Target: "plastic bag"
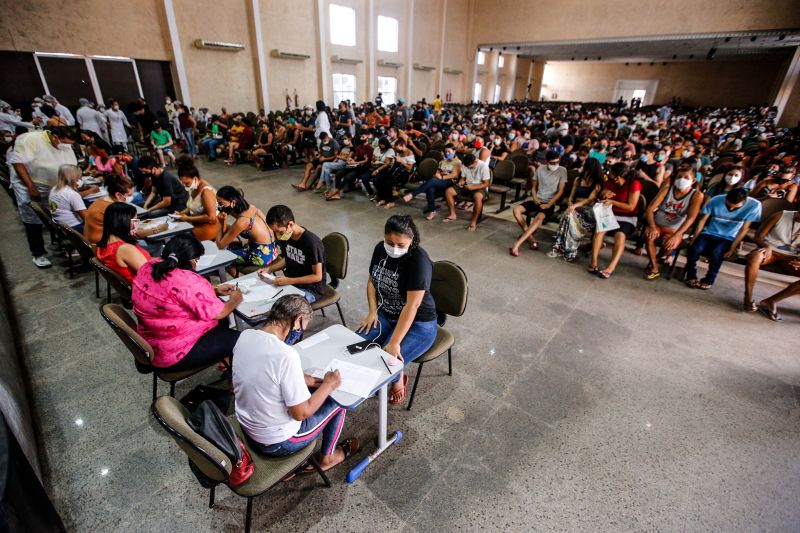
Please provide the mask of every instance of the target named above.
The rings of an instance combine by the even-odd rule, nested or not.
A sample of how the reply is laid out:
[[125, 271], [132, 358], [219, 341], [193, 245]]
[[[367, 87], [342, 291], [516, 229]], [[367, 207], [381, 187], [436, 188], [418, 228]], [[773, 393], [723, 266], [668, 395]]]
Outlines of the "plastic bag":
[[607, 232], [611, 230], [618, 229], [620, 226], [612, 210], [612, 206], [598, 202], [592, 207], [596, 222], [596, 232]]

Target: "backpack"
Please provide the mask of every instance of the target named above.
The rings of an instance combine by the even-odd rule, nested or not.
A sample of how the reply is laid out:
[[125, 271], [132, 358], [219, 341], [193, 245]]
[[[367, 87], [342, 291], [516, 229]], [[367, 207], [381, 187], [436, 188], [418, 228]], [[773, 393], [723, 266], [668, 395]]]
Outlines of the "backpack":
[[[191, 413], [187, 420], [189, 426], [216, 446], [231, 460], [232, 468], [228, 481], [228, 485], [234, 487], [244, 483], [254, 473], [254, 465], [250, 456], [241, 440], [236, 434], [229, 420], [220, 410], [215, 403], [209, 400], [205, 400]], [[202, 473], [190, 459], [190, 468], [202, 486], [206, 488], [214, 487], [219, 483]]]

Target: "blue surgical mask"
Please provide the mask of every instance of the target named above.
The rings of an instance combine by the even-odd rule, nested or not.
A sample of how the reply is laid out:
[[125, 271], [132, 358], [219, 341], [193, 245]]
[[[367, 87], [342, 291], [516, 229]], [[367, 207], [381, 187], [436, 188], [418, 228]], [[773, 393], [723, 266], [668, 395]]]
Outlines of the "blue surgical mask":
[[284, 341], [288, 345], [293, 345], [298, 342], [301, 338], [303, 334], [303, 330], [300, 328], [296, 329], [292, 329]]
[[640, 161], [645, 162], [648, 160], [647, 155], [643, 154], [641, 155], [640, 156]]
[[445, 158], [449, 160], [453, 158], [455, 154], [446, 152], [444, 155], [445, 155]]

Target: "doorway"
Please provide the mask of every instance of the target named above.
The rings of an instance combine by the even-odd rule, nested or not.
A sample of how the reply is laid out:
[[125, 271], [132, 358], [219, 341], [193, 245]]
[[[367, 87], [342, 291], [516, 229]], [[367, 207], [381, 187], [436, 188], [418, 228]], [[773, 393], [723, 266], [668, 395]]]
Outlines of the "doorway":
[[616, 87], [612, 99], [613, 102], [617, 102], [621, 97], [629, 106], [633, 98], [640, 98], [642, 106], [652, 105], [655, 99], [658, 84], [658, 80], [617, 80]]

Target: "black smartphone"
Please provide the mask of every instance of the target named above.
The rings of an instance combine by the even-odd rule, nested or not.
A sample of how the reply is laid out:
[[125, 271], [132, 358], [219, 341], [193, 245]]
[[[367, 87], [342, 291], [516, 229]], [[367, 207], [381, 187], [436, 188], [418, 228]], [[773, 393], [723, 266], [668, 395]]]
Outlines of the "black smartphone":
[[362, 352], [370, 345], [370, 341], [366, 340], [360, 342], [352, 344], [347, 347], [347, 351], [352, 355]]

